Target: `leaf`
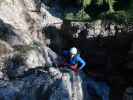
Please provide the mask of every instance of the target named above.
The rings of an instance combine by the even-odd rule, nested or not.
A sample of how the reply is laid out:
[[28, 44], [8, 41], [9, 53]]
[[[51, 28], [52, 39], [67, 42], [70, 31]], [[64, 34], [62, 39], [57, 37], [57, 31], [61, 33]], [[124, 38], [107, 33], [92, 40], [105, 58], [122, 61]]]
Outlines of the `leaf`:
[[95, 2], [99, 5], [102, 5], [104, 2], [104, 0], [97, 0], [97, 2]]
[[106, 4], [107, 2], [108, 4], [113, 6], [115, 2], [116, 3], [118, 1], [115, 0], [105, 0]]
[[89, 6], [91, 4], [92, 0], [83, 0], [83, 7]]

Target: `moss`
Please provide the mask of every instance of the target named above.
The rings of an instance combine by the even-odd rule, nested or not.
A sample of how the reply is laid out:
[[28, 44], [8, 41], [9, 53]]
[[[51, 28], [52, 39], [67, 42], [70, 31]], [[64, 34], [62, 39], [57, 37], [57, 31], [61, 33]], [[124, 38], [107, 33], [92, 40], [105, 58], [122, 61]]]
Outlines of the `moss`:
[[13, 49], [7, 42], [0, 40], [0, 56], [6, 54], [10, 53], [14, 50]]
[[40, 44], [36, 42], [32, 43], [34, 44], [28, 45], [23, 45], [25, 46], [20, 45], [14, 46], [15, 51], [17, 51], [22, 54], [29, 52], [27, 51], [38, 49], [39, 46], [40, 48]]
[[65, 19], [66, 20], [79, 21], [86, 21], [90, 20], [90, 16], [83, 10], [78, 11], [80, 12], [74, 13], [69, 13], [65, 14], [64, 20]]
[[24, 46], [14, 46], [15, 51], [17, 51], [22, 54], [25, 53], [30, 50], [34, 49], [32, 46], [28, 45]]

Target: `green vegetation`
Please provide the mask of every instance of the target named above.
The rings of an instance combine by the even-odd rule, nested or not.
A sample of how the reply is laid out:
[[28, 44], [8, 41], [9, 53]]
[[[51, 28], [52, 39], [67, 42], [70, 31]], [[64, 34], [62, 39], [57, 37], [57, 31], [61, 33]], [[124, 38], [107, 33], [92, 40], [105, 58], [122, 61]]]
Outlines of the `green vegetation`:
[[17, 51], [22, 54], [25, 53], [30, 50], [35, 49], [29, 45], [26, 46], [16, 46], [14, 47], [16, 51]]
[[66, 14], [65, 19], [69, 20], [82, 21], [86, 21], [90, 20], [90, 17], [82, 8], [79, 12], [75, 13], [70, 13]]
[[[79, 9], [75, 14], [75, 12], [65, 13], [65, 14], [64, 18], [68, 20], [83, 21], [91, 20], [102, 18], [112, 19], [117, 21], [120, 22], [122, 21], [123, 22], [133, 21], [133, 0], [126, 0], [128, 1], [124, 0], [80, 0], [82, 2], [81, 3]], [[79, 1], [79, 0], [76, 0], [75, 4], [76, 6], [76, 2]]]
[[[114, 5], [116, 1], [114, 0], [97, 0], [94, 2], [98, 5], [104, 5], [102, 4], [107, 3], [109, 7], [109, 12], [114, 12], [114, 10], [113, 5]], [[93, 0], [83, 0], [83, 8], [84, 8], [91, 5], [91, 4]]]
[[109, 6], [109, 12], [112, 12], [110, 13], [114, 12], [114, 10], [113, 5], [114, 5], [116, 1], [114, 0], [105, 0], [106, 2]]
[[133, 0], [131, 0], [130, 4], [128, 8], [125, 12], [126, 12], [127, 20], [129, 21], [133, 21]]
[[92, 0], [83, 0], [83, 8], [88, 6], [91, 5]]

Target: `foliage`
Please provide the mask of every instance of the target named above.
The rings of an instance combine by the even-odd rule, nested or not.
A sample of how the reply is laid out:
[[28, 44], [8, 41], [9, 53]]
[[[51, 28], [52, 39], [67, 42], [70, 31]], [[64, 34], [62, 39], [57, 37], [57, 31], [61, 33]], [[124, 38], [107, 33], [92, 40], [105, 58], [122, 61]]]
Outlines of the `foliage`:
[[114, 12], [114, 10], [113, 5], [114, 5], [116, 1], [114, 0], [105, 0], [106, 2], [109, 6], [109, 12]]
[[127, 20], [129, 21], [133, 21], [133, 0], [131, 0], [129, 7], [125, 12], [126, 12]]
[[[86, 13], [85, 8], [91, 6], [89, 5], [93, 5], [91, 4], [94, 3], [94, 1], [92, 0], [82, 0], [82, 6], [80, 10], [80, 11], [77, 12], [77, 14], [73, 13], [73, 12], [65, 14], [65, 19], [70, 20], [77, 20], [81, 21], [90, 20], [91, 19], [89, 15], [89, 14]], [[102, 5], [106, 2], [109, 6], [109, 11], [107, 12], [112, 12], [110, 13], [114, 12], [114, 10], [113, 6], [116, 1], [114, 0], [96, 0], [95, 3], [98, 5]]]
[[124, 11], [116, 11], [112, 13], [108, 13], [104, 14], [104, 13], [100, 15], [99, 14], [99, 18], [104, 19], [114, 20], [114, 21], [119, 23], [123, 23], [127, 22], [127, 13]]
[[[103, 17], [104, 17], [108, 19], [112, 19], [120, 23], [127, 23], [131, 21], [133, 21], [133, 12], [132, 14], [133, 10], [133, 1], [132, 0], [128, 0], [130, 1], [127, 1], [129, 5], [128, 6], [127, 8], [122, 8], [123, 10], [114, 11], [114, 7], [111, 11], [111, 7], [110, 6], [110, 11], [108, 12], [106, 12], [105, 16], [100, 16]], [[111, 1], [107, 1], [111, 4], [109, 5], [112, 5], [113, 8], [114, 3], [115, 3], [117, 2], [113, 0]]]
[[[122, 0], [82, 0], [81, 5], [83, 6], [81, 6], [79, 11], [75, 13], [76, 12], [73, 12], [65, 14], [65, 19], [72, 20], [81, 21], [93, 19], [93, 20], [99, 18], [103, 18], [112, 19], [117, 21], [119, 22], [123, 21], [121, 22], [133, 21], [133, 0], [121, 1]], [[124, 2], [125, 2], [124, 6], [121, 6], [121, 3]], [[103, 7], [107, 6], [106, 7], [108, 8], [103, 9]], [[129, 5], [126, 5], [127, 4]]]
[[93, 0], [83, 0], [83, 7], [86, 7], [90, 5], [92, 1]]
[[76, 13], [72, 13], [71, 11], [71, 13], [67, 13], [65, 16], [66, 21], [67, 20], [80, 21], [86, 21], [90, 20], [90, 16], [83, 10], [80, 10], [80, 11]]
[[[99, 5], [103, 5], [104, 3], [104, 2], [108, 4], [109, 6], [109, 12], [114, 12], [114, 10], [113, 6], [116, 2], [116, 0], [96, 0], [96, 4]], [[92, 1], [93, 0], [83, 0], [83, 7], [86, 7], [91, 5]]]
[[104, 0], [97, 0], [97, 2], [95, 2], [99, 5], [102, 5], [104, 2]]
[[28, 51], [33, 49], [34, 48], [28, 45], [26, 46], [14, 46], [15, 50], [19, 52], [19, 53], [23, 53], [22, 54], [27, 52]]

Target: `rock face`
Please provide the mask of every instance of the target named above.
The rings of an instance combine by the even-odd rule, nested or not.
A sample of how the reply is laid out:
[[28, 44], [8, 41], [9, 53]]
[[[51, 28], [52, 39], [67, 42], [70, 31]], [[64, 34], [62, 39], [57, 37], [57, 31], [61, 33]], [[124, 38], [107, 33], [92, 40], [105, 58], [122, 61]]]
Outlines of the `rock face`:
[[[16, 29], [25, 30], [25, 31], [29, 31], [29, 29], [31, 26], [31, 25], [35, 23], [34, 20], [36, 21], [37, 21], [36, 19], [38, 18], [36, 17], [40, 17], [38, 16], [37, 16], [36, 12], [31, 13], [32, 11], [36, 11], [37, 10], [36, 5], [34, 0], [20, 0], [16, 1], [12, 0], [4, 0], [6, 1], [2, 1], [0, 7], [0, 18], [5, 22], [3, 23], [7, 23], [11, 25]], [[30, 15], [30, 13], [34, 15], [35, 16]], [[32, 18], [33, 17], [34, 17], [36, 18]]]
[[1, 81], [0, 83], [1, 83], [0, 95], [1, 94], [0, 96], [1, 100], [17, 100], [15, 99], [24, 100], [40, 100], [45, 97], [47, 97], [44, 95], [46, 95], [48, 91], [48, 87], [52, 85], [54, 81], [51, 79], [49, 75], [44, 73], [44, 74], [39, 75], [41, 74], [35, 75], [36, 74], [30, 75], [28, 77], [22, 78], [21, 80], [17, 80], [12, 82]]
[[36, 19], [32, 18], [27, 7], [28, 7], [25, 3], [30, 5], [31, 3], [32, 5], [33, 1], [31, 2], [25, 2], [21, 0], [16, 1], [12, 0], [4, 0], [6, 1], [2, 1], [0, 5], [0, 18], [3, 22], [4, 26], [10, 31], [8, 31], [4, 33], [8, 35], [7, 39], [11, 45], [22, 44], [20, 45], [25, 44], [30, 44], [32, 41], [30, 34], [31, 30], [32, 32], [34, 28], [35, 30], [35, 27], [34, 26], [38, 24], [36, 24], [37, 22], [37, 15], [38, 14], [34, 13], [34, 18], [36, 15]]
[[[11, 0], [0, 1], [0, 28], [4, 31], [0, 34], [3, 38], [2, 33], [4, 33], [5, 38], [8, 42], [9, 43], [14, 46], [15, 45], [28, 45], [32, 43], [34, 39], [35, 40], [38, 40], [39, 38], [39, 41], [42, 40], [42, 36], [43, 37], [41, 32], [42, 28], [48, 25], [57, 26], [55, 27], [60, 28], [62, 24], [62, 20], [56, 16], [58, 16], [60, 14], [61, 14], [58, 10], [59, 9], [58, 6], [56, 6], [50, 7], [45, 4], [47, 4], [46, 1], [42, 1], [42, 2], [39, 0], [38, 1], [34, 0], [19, 0], [17, 1]], [[57, 15], [53, 15], [51, 14], [55, 13], [55, 11]], [[59, 13], [57, 14], [57, 10]], [[6, 32], [5, 30], [6, 28]], [[6, 37], [5, 35], [6, 33]]]
[[[43, 72], [41, 71], [43, 70], [36, 69], [36, 72], [33, 71], [28, 75], [18, 80], [13, 81], [9, 82], [5, 81], [0, 81], [1, 86], [0, 93], [1, 94], [0, 97], [2, 100], [13, 100], [17, 99], [22, 100], [40, 100], [44, 99], [51, 100], [83, 100], [79, 97], [72, 97], [72, 83], [69, 78], [66, 78], [66, 80], [63, 80], [60, 76], [63, 74], [57, 69], [50, 69], [50, 75], [47, 71]], [[74, 92], [79, 94], [78, 91], [82, 92], [80, 91], [81, 87], [80, 87]], [[58, 75], [58, 78], [57, 75], [52, 75], [56, 72]], [[77, 85], [73, 86], [76, 87]]]

